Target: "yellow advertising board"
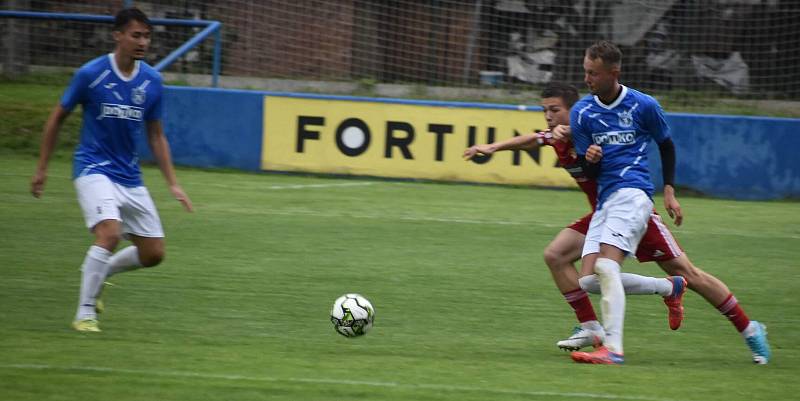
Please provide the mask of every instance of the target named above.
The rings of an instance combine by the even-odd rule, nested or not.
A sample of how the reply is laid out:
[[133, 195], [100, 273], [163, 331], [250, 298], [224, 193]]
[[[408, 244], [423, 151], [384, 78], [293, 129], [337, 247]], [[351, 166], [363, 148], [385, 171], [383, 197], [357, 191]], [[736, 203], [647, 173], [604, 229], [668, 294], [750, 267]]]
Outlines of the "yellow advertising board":
[[543, 114], [526, 110], [484, 108], [346, 100], [266, 96], [264, 101], [262, 157], [261, 168], [265, 170], [292, 171], [472, 182], [524, 184], [567, 187], [575, 185], [568, 173], [557, 166], [557, 158], [551, 147], [545, 147], [532, 151], [505, 151], [467, 161], [462, 160], [463, 150], [473, 144], [498, 141], [529, 133], [536, 129], [546, 129]]

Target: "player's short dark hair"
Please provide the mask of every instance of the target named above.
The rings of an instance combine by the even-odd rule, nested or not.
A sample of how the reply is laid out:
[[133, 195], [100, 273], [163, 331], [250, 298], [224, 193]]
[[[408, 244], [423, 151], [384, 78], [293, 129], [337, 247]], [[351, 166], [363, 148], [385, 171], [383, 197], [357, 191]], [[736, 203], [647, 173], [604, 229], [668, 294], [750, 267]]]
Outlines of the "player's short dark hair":
[[140, 10], [137, 8], [133, 7], [124, 9], [118, 12], [115, 17], [113, 29], [115, 31], [123, 31], [128, 24], [132, 21], [137, 21], [147, 26], [152, 30], [152, 25], [148, 17]]
[[545, 87], [540, 94], [541, 98], [558, 98], [562, 99], [566, 106], [570, 108], [579, 100], [579, 94], [577, 88], [569, 84], [558, 82], [552, 82]]
[[606, 66], [616, 65], [620, 67], [622, 58], [622, 52], [618, 47], [609, 41], [603, 40], [596, 42], [586, 50], [586, 56], [590, 59], [594, 60], [600, 58]]

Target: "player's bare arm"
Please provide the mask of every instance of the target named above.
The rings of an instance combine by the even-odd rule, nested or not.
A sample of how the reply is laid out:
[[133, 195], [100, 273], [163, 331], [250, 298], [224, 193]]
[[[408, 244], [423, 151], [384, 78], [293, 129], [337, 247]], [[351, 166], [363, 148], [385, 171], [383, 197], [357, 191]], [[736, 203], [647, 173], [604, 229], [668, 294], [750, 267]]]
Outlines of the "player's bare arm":
[[478, 155], [490, 155], [498, 151], [509, 150], [531, 150], [539, 146], [536, 133], [531, 133], [533, 134], [522, 135], [503, 141], [487, 144], [474, 145], [466, 149], [465, 150], [462, 156], [465, 160], [469, 160]]
[[189, 212], [193, 211], [193, 207], [190, 199], [179, 184], [178, 184], [171, 158], [170, 148], [163, 132], [163, 128], [160, 120], [147, 121], [148, 142], [154, 157], [167, 183], [172, 194], [184, 207]]
[[52, 156], [60, 129], [70, 112], [66, 110], [58, 103], [51, 113], [46, 122], [40, 146], [40, 155], [36, 170], [31, 180], [31, 192], [34, 197], [38, 198], [42, 196], [47, 176], [47, 170], [50, 158]]
[[674, 176], [676, 160], [674, 144], [671, 139], [668, 139], [658, 144], [662, 165], [662, 170], [664, 186], [664, 206], [669, 216], [673, 219], [676, 226], [682, 225], [683, 215], [680, 205], [675, 196], [674, 183]]
[[680, 205], [677, 199], [676, 199], [674, 187], [671, 185], [664, 185], [664, 206], [670, 217], [674, 219], [674, 223], [678, 226], [682, 225], [683, 215], [682, 210]]

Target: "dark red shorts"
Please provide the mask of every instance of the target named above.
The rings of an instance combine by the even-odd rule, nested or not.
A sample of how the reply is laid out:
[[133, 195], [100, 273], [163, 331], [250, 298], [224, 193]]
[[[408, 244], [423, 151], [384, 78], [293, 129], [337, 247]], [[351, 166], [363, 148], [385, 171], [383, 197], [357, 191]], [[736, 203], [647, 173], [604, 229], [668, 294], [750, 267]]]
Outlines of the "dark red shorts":
[[[647, 230], [637, 248], [636, 255], [638, 262], [663, 261], [674, 259], [682, 254], [682, 250], [677, 242], [658, 214], [654, 212], [651, 215]], [[588, 232], [589, 226], [593, 213], [589, 213], [567, 227], [584, 235]]]

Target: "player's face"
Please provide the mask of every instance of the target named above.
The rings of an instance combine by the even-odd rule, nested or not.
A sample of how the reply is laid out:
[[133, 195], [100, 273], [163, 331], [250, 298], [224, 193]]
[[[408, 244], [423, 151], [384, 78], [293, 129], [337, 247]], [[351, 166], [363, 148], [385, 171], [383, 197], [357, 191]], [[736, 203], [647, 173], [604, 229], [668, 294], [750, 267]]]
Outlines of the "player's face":
[[121, 54], [138, 60], [144, 58], [151, 41], [151, 32], [149, 27], [145, 24], [135, 20], [131, 20], [121, 31], [114, 31], [113, 35]]
[[563, 100], [559, 97], [550, 97], [541, 99], [541, 104], [548, 127], [548, 129], [552, 129], [559, 125], [569, 125], [569, 107], [566, 106]]
[[586, 56], [583, 65], [585, 73], [584, 81], [591, 93], [600, 96], [605, 95], [614, 90], [619, 74], [619, 68], [615, 66], [609, 66], [605, 64], [601, 58], [592, 59]]

